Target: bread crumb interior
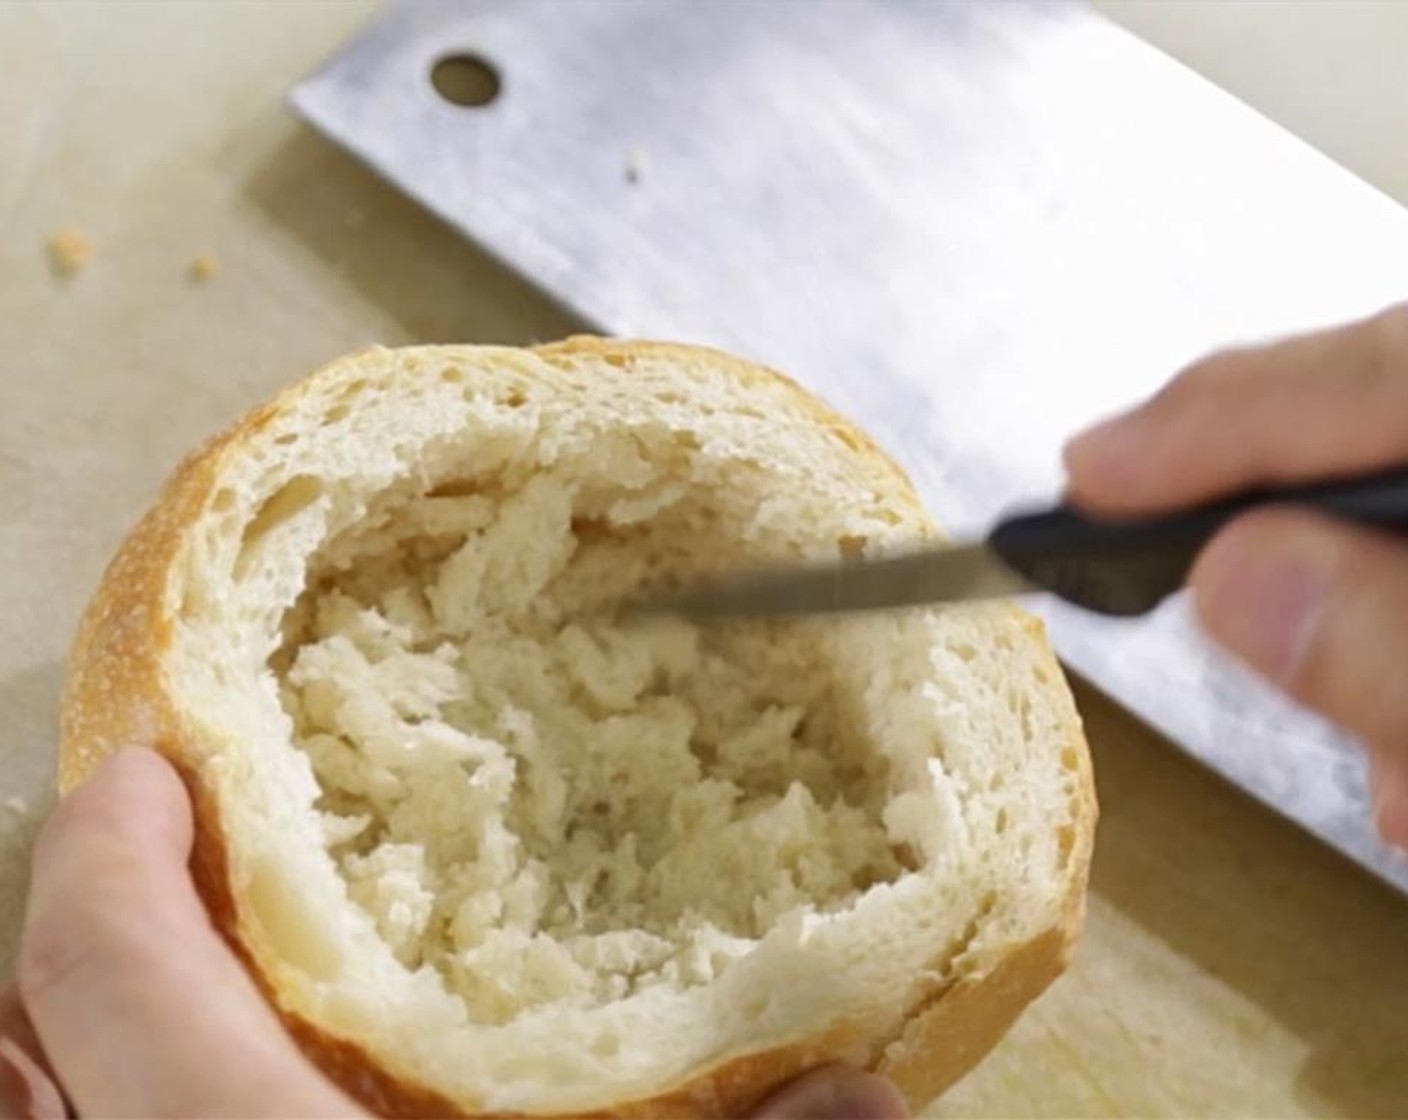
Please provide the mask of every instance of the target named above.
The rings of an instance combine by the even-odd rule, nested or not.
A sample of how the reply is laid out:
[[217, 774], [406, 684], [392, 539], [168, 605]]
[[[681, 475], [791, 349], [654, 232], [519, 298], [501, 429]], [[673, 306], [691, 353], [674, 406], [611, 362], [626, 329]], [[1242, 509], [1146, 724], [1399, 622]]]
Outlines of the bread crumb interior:
[[697, 451], [674, 433], [608, 430], [546, 464], [513, 459], [383, 491], [355, 524], [330, 538], [310, 560], [307, 590], [284, 621], [284, 643], [272, 662], [296, 738], [318, 777], [325, 842], [350, 891], [405, 967], [434, 969], [476, 1022], [500, 1024], [545, 1005], [602, 1006], [660, 984], [685, 987], [711, 982], [785, 916], [844, 908], [870, 887], [904, 874], [904, 849], [888, 832], [882, 815], [892, 796], [890, 766], [854, 716], [863, 682], [840, 671], [805, 626], [698, 627], [681, 621], [617, 624], [599, 607], [647, 581], [727, 555], [743, 515], [717, 504], [749, 488], [700, 477]]

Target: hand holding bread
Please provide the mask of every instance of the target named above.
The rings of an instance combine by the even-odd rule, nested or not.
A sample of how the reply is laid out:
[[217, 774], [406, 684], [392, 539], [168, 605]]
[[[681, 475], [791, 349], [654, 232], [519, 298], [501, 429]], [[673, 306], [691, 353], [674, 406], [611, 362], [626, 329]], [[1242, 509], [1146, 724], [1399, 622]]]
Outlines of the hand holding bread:
[[[154, 752], [131, 749], [114, 755], [50, 817], [36, 855], [19, 989], [0, 993], [0, 1118], [59, 1120], [68, 1106], [83, 1116], [355, 1117], [366, 1114], [302, 1055], [205, 915], [188, 870], [192, 823], [189, 801], [174, 771]], [[829, 1117], [880, 1120], [902, 1116], [901, 1100], [882, 1080], [853, 1071], [829, 1068], [796, 1082], [762, 1105], [752, 1120], [798, 1120]]]

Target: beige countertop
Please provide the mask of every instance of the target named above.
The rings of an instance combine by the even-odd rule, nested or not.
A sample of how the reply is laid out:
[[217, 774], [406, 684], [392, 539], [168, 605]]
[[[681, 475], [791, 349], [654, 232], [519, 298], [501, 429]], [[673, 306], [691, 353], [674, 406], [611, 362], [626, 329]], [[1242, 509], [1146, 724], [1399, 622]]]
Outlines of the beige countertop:
[[[0, 655], [0, 970], [8, 970], [20, 910], [25, 850], [48, 801], [62, 660], [76, 617], [114, 545], [181, 453], [249, 405], [328, 358], [371, 341], [543, 339], [570, 327], [545, 301], [294, 120], [282, 93], [356, 27], [374, 5], [350, 3], [0, 5], [0, 479], [0, 614], [6, 628]], [[943, 1102], [945, 1115], [1402, 1115], [1408, 1112], [1408, 903], [1207, 774], [1090, 689], [1080, 688], [1104, 807], [1085, 942], [1073, 969], [1024, 1019], [997, 1053]], [[62, 280], [45, 252], [48, 237], [69, 226], [84, 232], [95, 248], [86, 268]], [[192, 261], [208, 253], [218, 267], [204, 282], [190, 276]]]
[[1398, 141], [1408, 130], [1408, 104], [1402, 60], [1408, 49], [1408, 5], [1398, 0], [1228, 0], [1190, 5], [1187, 0], [1091, 0], [1097, 9], [1227, 90], [1380, 189], [1408, 205], [1408, 146]]

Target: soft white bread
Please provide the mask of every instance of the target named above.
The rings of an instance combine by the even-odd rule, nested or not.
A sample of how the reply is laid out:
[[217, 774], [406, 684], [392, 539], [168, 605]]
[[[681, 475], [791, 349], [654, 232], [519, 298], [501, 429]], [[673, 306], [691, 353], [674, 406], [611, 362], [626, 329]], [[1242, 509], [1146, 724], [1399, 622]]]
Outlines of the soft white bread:
[[904, 476], [858, 431], [782, 377], [707, 349], [577, 338], [534, 350], [458, 347], [366, 351], [330, 365], [250, 415], [184, 463], [111, 565], [75, 643], [63, 716], [62, 787], [71, 788], [107, 753], [128, 743], [154, 743], [183, 773], [196, 807], [195, 877], [212, 915], [303, 1046], [346, 1089], [383, 1114], [718, 1116], [736, 1113], [803, 1068], [841, 1059], [885, 1073], [921, 1105], [973, 1065], [1063, 965], [1080, 925], [1095, 809], [1088, 759], [1070, 693], [1036, 622], [1006, 603], [786, 624], [617, 623], [610, 605], [640, 585], [730, 566], [907, 544], [934, 534]]

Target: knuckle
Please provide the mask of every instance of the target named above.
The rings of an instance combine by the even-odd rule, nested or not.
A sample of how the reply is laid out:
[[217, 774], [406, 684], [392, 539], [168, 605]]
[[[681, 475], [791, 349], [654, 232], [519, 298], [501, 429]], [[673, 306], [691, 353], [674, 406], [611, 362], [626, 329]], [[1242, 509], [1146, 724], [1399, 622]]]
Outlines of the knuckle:
[[17, 982], [23, 1001], [30, 1006], [42, 1005], [57, 991], [86, 986], [108, 966], [112, 949], [103, 934], [103, 914], [94, 912], [90, 902], [85, 899], [72, 901], [58, 921], [45, 914], [26, 928], [17, 959]]
[[24, 933], [16, 963], [16, 981], [23, 1001], [27, 1007], [42, 1007], [56, 999], [122, 985], [136, 977], [150, 975], [159, 961], [149, 940], [143, 936], [141, 926], [128, 919], [121, 909], [125, 900], [99, 890], [85, 898], [65, 903], [62, 914], [50, 913], [29, 924]]
[[1367, 335], [1371, 345], [1371, 365], [1375, 372], [1382, 374], [1396, 372], [1408, 375], [1408, 303], [1401, 303], [1379, 312], [1368, 321]]
[[1339, 698], [1340, 688], [1337, 679], [1338, 672], [1330, 658], [1325, 655], [1325, 642], [1318, 629], [1308, 636], [1297, 660], [1287, 675], [1279, 684], [1292, 699], [1360, 734], [1361, 728], [1350, 725], [1356, 716], [1363, 713], [1345, 712]]
[[1196, 406], [1213, 403], [1239, 388], [1246, 376], [1245, 351], [1237, 349], [1227, 349], [1212, 353], [1184, 369], [1171, 381], [1163, 394], [1170, 403], [1184, 407]]
[[1378, 750], [1399, 754], [1408, 748], [1408, 688], [1403, 681], [1398, 689], [1383, 693], [1381, 702], [1366, 712], [1359, 728], [1354, 728], [1367, 742]]
[[1388, 610], [1365, 587], [1341, 587], [1304, 636], [1301, 651], [1283, 685], [1290, 696], [1331, 718], [1374, 748], [1398, 753], [1408, 748], [1408, 679], [1403, 678], [1402, 659], [1385, 655], [1408, 623], [1408, 613]]
[[1198, 395], [1217, 385], [1226, 375], [1226, 354], [1217, 353], [1204, 358], [1179, 372], [1167, 386], [1166, 395], [1171, 398], [1184, 398]]
[[1408, 302], [1401, 302], [1386, 308], [1377, 313], [1371, 321], [1375, 324], [1381, 333], [1381, 337], [1387, 342], [1408, 345]]
[[76, 796], [60, 806], [46, 825], [36, 848], [35, 874], [30, 907], [16, 958], [16, 981], [26, 1003], [42, 1001], [59, 992], [99, 982], [114, 970], [120, 971], [141, 963], [147, 950], [131, 914], [131, 902], [122, 887], [142, 865], [142, 854], [133, 849], [123, 807]]

